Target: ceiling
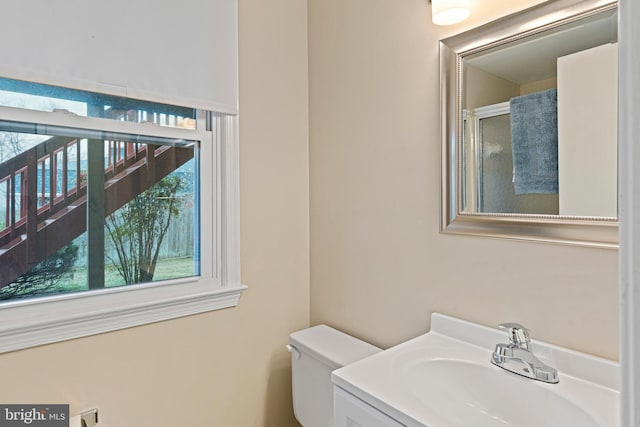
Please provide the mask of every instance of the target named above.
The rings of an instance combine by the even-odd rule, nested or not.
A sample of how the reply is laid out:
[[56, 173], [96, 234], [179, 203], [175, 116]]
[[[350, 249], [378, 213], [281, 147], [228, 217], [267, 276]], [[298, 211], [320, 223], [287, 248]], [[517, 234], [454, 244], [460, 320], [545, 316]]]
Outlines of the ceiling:
[[617, 42], [617, 14], [615, 10], [571, 23], [519, 40], [468, 56], [463, 59], [465, 66], [470, 65], [517, 84], [521, 84], [544, 80], [556, 77], [556, 68], [557, 58], [573, 53], [608, 43]]

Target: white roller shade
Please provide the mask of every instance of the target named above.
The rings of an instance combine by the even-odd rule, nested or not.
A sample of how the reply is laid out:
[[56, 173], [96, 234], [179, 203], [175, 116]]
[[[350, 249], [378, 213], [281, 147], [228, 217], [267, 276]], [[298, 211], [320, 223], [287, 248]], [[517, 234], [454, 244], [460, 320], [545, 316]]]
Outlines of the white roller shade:
[[0, 33], [0, 76], [165, 103], [205, 109], [233, 114], [237, 113], [238, 62], [237, 47], [237, 0], [184, 0], [174, 1], [152, 0], [13, 0], [3, 3]]

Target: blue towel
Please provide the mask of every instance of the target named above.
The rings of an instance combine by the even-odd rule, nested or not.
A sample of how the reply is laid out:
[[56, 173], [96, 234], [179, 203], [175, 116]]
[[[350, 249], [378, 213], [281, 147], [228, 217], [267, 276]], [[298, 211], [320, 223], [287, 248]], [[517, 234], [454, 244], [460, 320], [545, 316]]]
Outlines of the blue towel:
[[514, 170], [515, 194], [530, 194], [534, 193], [549, 194], [558, 194], [558, 137], [557, 114], [557, 89], [543, 91], [510, 99], [511, 136]]

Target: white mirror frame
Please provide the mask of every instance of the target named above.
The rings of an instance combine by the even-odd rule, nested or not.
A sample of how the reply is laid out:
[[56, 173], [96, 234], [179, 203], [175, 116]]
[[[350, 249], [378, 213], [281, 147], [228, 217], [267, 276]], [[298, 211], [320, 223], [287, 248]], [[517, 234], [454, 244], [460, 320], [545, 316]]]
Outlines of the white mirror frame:
[[460, 167], [461, 163], [460, 151], [462, 130], [462, 60], [465, 56], [508, 43], [551, 28], [599, 13], [617, 8], [617, 1], [607, 0], [557, 0], [547, 2], [497, 20], [458, 35], [440, 41], [440, 81], [442, 162], [441, 211], [440, 229], [442, 233], [460, 234], [586, 246], [614, 249], [618, 248], [618, 220], [613, 218], [518, 214], [502, 214], [462, 212], [462, 191]]

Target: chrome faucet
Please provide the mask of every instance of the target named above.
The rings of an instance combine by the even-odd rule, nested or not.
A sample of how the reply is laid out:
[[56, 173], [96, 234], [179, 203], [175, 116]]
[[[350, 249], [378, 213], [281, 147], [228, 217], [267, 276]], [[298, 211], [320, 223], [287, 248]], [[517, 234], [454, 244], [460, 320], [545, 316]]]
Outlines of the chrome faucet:
[[530, 350], [530, 337], [527, 329], [523, 326], [517, 323], [505, 323], [499, 325], [500, 329], [507, 330], [509, 343], [505, 344], [501, 343], [497, 344], [493, 353], [491, 361], [493, 364], [506, 370], [526, 377], [545, 382], [554, 384], [559, 382], [558, 374], [557, 370], [541, 362]]

